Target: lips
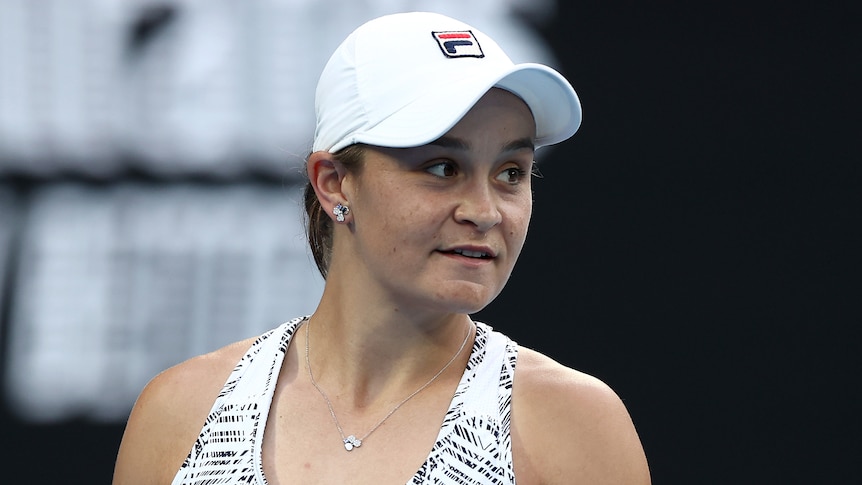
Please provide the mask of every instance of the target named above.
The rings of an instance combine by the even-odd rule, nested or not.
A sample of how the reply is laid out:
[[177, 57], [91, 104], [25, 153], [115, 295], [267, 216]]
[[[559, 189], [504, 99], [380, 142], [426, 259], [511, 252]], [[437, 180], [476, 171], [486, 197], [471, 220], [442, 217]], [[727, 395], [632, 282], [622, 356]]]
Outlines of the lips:
[[484, 260], [485, 259], [493, 259], [496, 257], [496, 253], [491, 249], [487, 247], [480, 247], [473, 246], [469, 247], [455, 247], [439, 250], [445, 254], [457, 255], [468, 258]]
[[456, 249], [450, 252], [461, 255], [466, 257], [484, 259], [488, 259], [492, 257], [491, 255], [486, 252], [482, 251], [475, 251], [463, 249]]

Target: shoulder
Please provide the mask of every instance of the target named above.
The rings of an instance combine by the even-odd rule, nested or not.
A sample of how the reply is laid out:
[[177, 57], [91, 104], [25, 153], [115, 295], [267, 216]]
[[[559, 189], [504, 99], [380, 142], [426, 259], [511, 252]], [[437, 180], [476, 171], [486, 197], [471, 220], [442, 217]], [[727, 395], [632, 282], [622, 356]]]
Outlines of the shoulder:
[[597, 484], [630, 484], [645, 485], [650, 483], [649, 471], [641, 443], [629, 414], [621, 399], [608, 385], [597, 378], [567, 367], [540, 353], [524, 347], [519, 347], [513, 390], [512, 419], [513, 451], [516, 472], [521, 483], [570, 483], [576, 477], [578, 482]]
[[192, 358], [163, 371], [150, 380], [139, 395], [131, 411], [120, 446], [115, 467], [113, 484], [117, 485], [155, 483], [169, 483], [191, 449], [219, 392], [233, 369], [255, 340], [251, 338], [231, 344], [213, 352]]

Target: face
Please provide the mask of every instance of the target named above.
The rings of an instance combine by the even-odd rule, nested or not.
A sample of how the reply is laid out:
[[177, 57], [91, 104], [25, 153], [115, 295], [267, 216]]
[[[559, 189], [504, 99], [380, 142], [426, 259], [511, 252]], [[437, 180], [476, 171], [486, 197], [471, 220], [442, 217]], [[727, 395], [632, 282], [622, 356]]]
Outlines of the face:
[[349, 201], [352, 215], [352, 234], [346, 242], [354, 252], [352, 274], [366, 277], [369, 284], [377, 286], [399, 307], [442, 312], [472, 313], [482, 309], [499, 294], [508, 279], [524, 244], [532, 209], [531, 172], [534, 155], [535, 124], [529, 109], [516, 95], [493, 88], [468, 113], [464, 118], [440, 139], [425, 146], [403, 149], [371, 148], [366, 152], [363, 167], [357, 174], [346, 176], [341, 188]]

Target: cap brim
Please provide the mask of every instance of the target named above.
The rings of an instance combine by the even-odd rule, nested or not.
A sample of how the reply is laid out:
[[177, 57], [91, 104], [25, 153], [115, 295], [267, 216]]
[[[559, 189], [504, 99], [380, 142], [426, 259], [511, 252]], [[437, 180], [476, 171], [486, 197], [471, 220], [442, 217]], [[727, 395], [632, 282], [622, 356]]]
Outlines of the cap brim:
[[424, 145], [438, 139], [453, 127], [491, 87], [500, 87], [515, 94], [525, 101], [532, 112], [536, 123], [536, 147], [555, 144], [572, 136], [581, 124], [581, 107], [577, 94], [566, 79], [555, 70], [540, 64], [526, 63], [513, 66], [495, 73], [481, 72], [454, 82], [438, 83], [437, 88], [427, 91], [373, 127], [343, 139], [329, 150], [333, 152], [356, 143], [396, 148], [404, 148]]

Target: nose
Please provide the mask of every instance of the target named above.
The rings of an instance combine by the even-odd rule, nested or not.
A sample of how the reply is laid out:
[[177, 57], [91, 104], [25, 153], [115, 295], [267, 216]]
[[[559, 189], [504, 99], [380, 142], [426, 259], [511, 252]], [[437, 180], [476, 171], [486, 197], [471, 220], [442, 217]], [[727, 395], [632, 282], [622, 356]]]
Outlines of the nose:
[[458, 223], [465, 224], [472, 224], [480, 232], [486, 232], [498, 224], [502, 221], [502, 215], [498, 207], [499, 202], [492, 188], [486, 183], [475, 183], [464, 187], [460, 195], [460, 200], [454, 214], [455, 219]]

